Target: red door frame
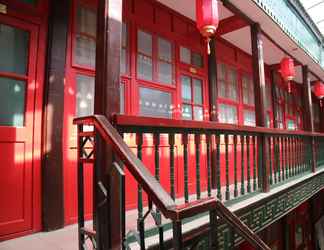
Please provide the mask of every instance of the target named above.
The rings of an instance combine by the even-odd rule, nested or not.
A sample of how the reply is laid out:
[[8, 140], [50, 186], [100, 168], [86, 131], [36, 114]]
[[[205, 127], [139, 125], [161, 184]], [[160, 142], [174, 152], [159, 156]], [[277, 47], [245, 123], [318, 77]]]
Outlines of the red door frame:
[[31, 7], [27, 4], [23, 4], [16, 0], [2, 0], [3, 4], [7, 5], [7, 14], [0, 14], [0, 21], [5, 20], [12, 24], [18, 24], [32, 26], [35, 33], [35, 40], [34, 42], [35, 48], [32, 50], [37, 52], [33, 55], [35, 61], [34, 82], [34, 94], [33, 123], [32, 156], [32, 199], [31, 197], [32, 204], [31, 227], [30, 229], [14, 233], [0, 236], [0, 241], [9, 239], [40, 231], [42, 227], [41, 224], [41, 161], [43, 153], [42, 150], [42, 138], [43, 102], [44, 80], [47, 31], [48, 5], [48, 0], [40, 0], [36, 7]]

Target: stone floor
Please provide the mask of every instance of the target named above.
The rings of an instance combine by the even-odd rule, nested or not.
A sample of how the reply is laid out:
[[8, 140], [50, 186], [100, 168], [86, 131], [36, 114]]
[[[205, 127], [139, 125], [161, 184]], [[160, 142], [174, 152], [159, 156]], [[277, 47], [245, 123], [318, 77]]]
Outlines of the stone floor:
[[60, 230], [54, 231], [49, 233], [45, 232], [38, 233], [15, 239], [2, 242], [0, 242], [0, 250], [78, 250], [78, 244], [77, 225], [72, 225]]

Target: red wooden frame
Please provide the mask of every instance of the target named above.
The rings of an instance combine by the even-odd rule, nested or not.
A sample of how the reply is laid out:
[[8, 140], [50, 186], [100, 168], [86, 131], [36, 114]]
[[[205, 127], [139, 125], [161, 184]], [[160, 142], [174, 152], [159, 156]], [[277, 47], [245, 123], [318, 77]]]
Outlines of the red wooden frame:
[[33, 180], [32, 187], [33, 191], [32, 202], [33, 206], [32, 219], [32, 228], [29, 230], [8, 235], [0, 235], [0, 241], [18, 237], [40, 231], [42, 227], [41, 220], [41, 160], [43, 156], [42, 143], [42, 133], [43, 107], [44, 78], [45, 66], [45, 59], [47, 42], [48, 4], [48, 0], [39, 0], [37, 5], [35, 7], [19, 2], [19, 0], [3, 0], [2, 3], [7, 5], [8, 10], [6, 15], [0, 14], [0, 19], [15, 19], [17, 22], [33, 24], [37, 33], [35, 44], [38, 46], [34, 49], [38, 53], [34, 55], [29, 55], [34, 57], [36, 62], [35, 82], [34, 99], [34, 110], [33, 142], [33, 155], [32, 153], [33, 161]]

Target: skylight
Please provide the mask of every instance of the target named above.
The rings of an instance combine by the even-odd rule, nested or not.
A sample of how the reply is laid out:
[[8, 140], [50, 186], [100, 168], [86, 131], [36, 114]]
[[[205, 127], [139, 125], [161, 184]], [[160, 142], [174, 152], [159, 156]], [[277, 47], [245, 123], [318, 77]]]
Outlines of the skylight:
[[308, 13], [311, 17], [315, 23], [318, 27], [322, 34], [323, 36], [324, 34], [324, 0], [300, 0], [300, 1], [304, 6]]

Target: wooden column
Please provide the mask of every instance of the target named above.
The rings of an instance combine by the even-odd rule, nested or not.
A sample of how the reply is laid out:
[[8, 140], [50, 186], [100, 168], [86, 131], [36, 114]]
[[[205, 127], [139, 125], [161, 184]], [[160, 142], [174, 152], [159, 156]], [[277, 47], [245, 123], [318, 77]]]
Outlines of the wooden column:
[[[309, 77], [309, 72], [308, 67], [309, 66], [306, 65], [302, 66], [303, 85], [302, 92], [303, 98], [304, 114], [303, 118], [304, 124], [304, 130], [311, 132], [314, 132], [314, 120], [313, 111], [312, 100], [311, 85]], [[315, 172], [316, 170], [316, 157], [315, 142], [313, 137], [311, 140], [312, 161], [312, 171]]]
[[[111, 122], [112, 114], [119, 112], [120, 104], [119, 95], [120, 97], [120, 58], [121, 48], [122, 26], [122, 0], [98, 0], [97, 25], [96, 69], [95, 90], [95, 113], [105, 115]], [[108, 145], [99, 144], [100, 148], [98, 151], [103, 153], [96, 155], [96, 167], [101, 167], [102, 179], [100, 181], [105, 185], [108, 191], [108, 203], [102, 208], [96, 210], [96, 224], [97, 232], [101, 235], [100, 242], [98, 246], [98, 250], [115, 249], [122, 249], [122, 236], [121, 195], [120, 183], [119, 178], [112, 178], [112, 165], [114, 158], [112, 148]], [[95, 203], [101, 202], [96, 200], [96, 195], [94, 198]]]
[[64, 226], [64, 205], [63, 182], [63, 155], [62, 146], [63, 130], [64, 92], [65, 70], [67, 42], [69, 21], [70, 7], [71, 0], [58, 0], [56, 1], [51, 1], [49, 20], [47, 61], [44, 112], [45, 112], [43, 133], [44, 133], [43, 149], [45, 153], [42, 163], [42, 218], [43, 230], [48, 231], [57, 229]]
[[[265, 127], [266, 125], [266, 109], [265, 104], [266, 96], [265, 75], [264, 70], [263, 47], [261, 37], [261, 29], [259, 23], [254, 23], [251, 27], [252, 53], [253, 75], [255, 98], [255, 108], [256, 122], [256, 126]], [[268, 155], [268, 144], [266, 139], [259, 136], [258, 141], [259, 155], [258, 153], [259, 172], [262, 176], [263, 189], [264, 193], [269, 191], [269, 183], [268, 178], [270, 169]]]
[[276, 115], [278, 111], [277, 112], [278, 107], [277, 100], [278, 99], [276, 91], [276, 78], [277, 70], [273, 69], [272, 68], [270, 72], [271, 82], [271, 92], [272, 102], [273, 120], [273, 127], [275, 128], [279, 128], [278, 123]]
[[[209, 56], [208, 57], [208, 70], [209, 92], [209, 102], [210, 120], [213, 121], [218, 122], [217, 107], [217, 95], [218, 91], [217, 86], [217, 73], [216, 52], [216, 44], [215, 39], [214, 37], [210, 43], [210, 47], [211, 51]], [[216, 175], [216, 148], [212, 146], [211, 161], [211, 167], [212, 165], [211, 172], [211, 186], [215, 189], [217, 184]]]

